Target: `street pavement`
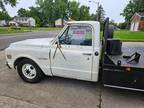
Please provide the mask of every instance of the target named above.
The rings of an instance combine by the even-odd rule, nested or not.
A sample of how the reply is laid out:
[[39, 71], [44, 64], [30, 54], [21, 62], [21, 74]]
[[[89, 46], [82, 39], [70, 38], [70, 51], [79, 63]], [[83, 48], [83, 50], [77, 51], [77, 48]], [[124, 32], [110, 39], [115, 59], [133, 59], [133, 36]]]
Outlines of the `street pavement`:
[[0, 50], [2, 50], [8, 47], [10, 43], [12, 43], [18, 41], [24, 40], [27, 39], [42, 38], [52, 38], [53, 37], [54, 38], [59, 32], [59, 30], [55, 31], [45, 31], [39, 30], [41, 31], [35, 31], [24, 33], [10, 34], [0, 34]]
[[[72, 79], [68, 79], [57, 77], [48, 77], [44, 78], [44, 80], [39, 83], [35, 84], [31, 84], [23, 82], [18, 75], [16, 71], [17, 70], [9, 70], [5, 65], [5, 60], [4, 51], [1, 51], [0, 54], [0, 108], [144, 108], [144, 94], [143, 92], [139, 92], [126, 90], [117, 89], [104, 87], [98, 83], [89, 82], [85, 81], [81, 81]], [[53, 31], [49, 32], [41, 31], [37, 31], [35, 32], [28, 33], [22, 34], [17, 34], [20, 35], [16, 37], [14, 36], [0, 37], [0, 41], [0, 45], [3, 45], [3, 49], [4, 48], [12, 42], [22, 40], [28, 38], [36, 38], [55, 37], [56, 35], [59, 31]], [[144, 45], [143, 43], [124, 43], [124, 45], [129, 46], [140, 46]], [[4, 41], [5, 40], [4, 44], [1, 43], [2, 42]]]

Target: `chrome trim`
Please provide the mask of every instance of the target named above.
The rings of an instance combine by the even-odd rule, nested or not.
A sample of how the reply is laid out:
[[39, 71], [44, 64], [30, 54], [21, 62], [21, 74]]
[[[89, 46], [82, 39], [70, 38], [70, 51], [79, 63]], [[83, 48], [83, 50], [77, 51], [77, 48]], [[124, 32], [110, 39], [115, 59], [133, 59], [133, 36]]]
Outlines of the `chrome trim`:
[[140, 89], [131, 88], [125, 87], [116, 86], [104, 84], [104, 86], [113, 88], [126, 89], [126, 90], [139, 91], [144, 92], [144, 90]]
[[8, 68], [11, 69], [12, 69], [9, 65], [7, 61], [6, 63], [5, 63]]

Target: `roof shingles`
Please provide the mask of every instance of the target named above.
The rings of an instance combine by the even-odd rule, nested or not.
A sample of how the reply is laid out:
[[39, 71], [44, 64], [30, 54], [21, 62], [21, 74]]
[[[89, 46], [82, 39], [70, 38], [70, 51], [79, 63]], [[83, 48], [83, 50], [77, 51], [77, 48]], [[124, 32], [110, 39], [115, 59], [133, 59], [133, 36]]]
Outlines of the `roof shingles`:
[[137, 14], [142, 17], [144, 17], [144, 12], [138, 12]]

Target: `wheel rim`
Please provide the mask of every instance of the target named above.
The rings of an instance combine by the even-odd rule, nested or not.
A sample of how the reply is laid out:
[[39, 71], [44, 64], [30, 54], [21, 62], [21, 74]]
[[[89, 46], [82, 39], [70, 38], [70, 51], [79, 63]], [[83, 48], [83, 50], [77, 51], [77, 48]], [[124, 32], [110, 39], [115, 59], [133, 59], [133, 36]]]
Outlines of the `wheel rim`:
[[32, 79], [36, 77], [36, 70], [34, 66], [30, 64], [24, 64], [22, 67], [22, 72], [25, 77], [29, 79]]

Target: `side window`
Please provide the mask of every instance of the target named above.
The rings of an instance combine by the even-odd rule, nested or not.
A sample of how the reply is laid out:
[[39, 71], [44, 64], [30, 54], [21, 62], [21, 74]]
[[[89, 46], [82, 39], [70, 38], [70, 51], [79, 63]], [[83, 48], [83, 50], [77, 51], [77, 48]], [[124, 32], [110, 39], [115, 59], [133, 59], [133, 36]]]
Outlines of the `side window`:
[[84, 46], [92, 46], [92, 31], [91, 27], [87, 26], [71, 26], [67, 29], [69, 30], [66, 30], [62, 36], [61, 35], [60, 42], [62, 44], [77, 45]]
[[67, 36], [69, 28], [67, 28], [60, 38], [60, 40], [59, 38], [60, 44], [69, 44], [69, 43], [68, 40], [69, 42], [68, 38], [68, 34]]

